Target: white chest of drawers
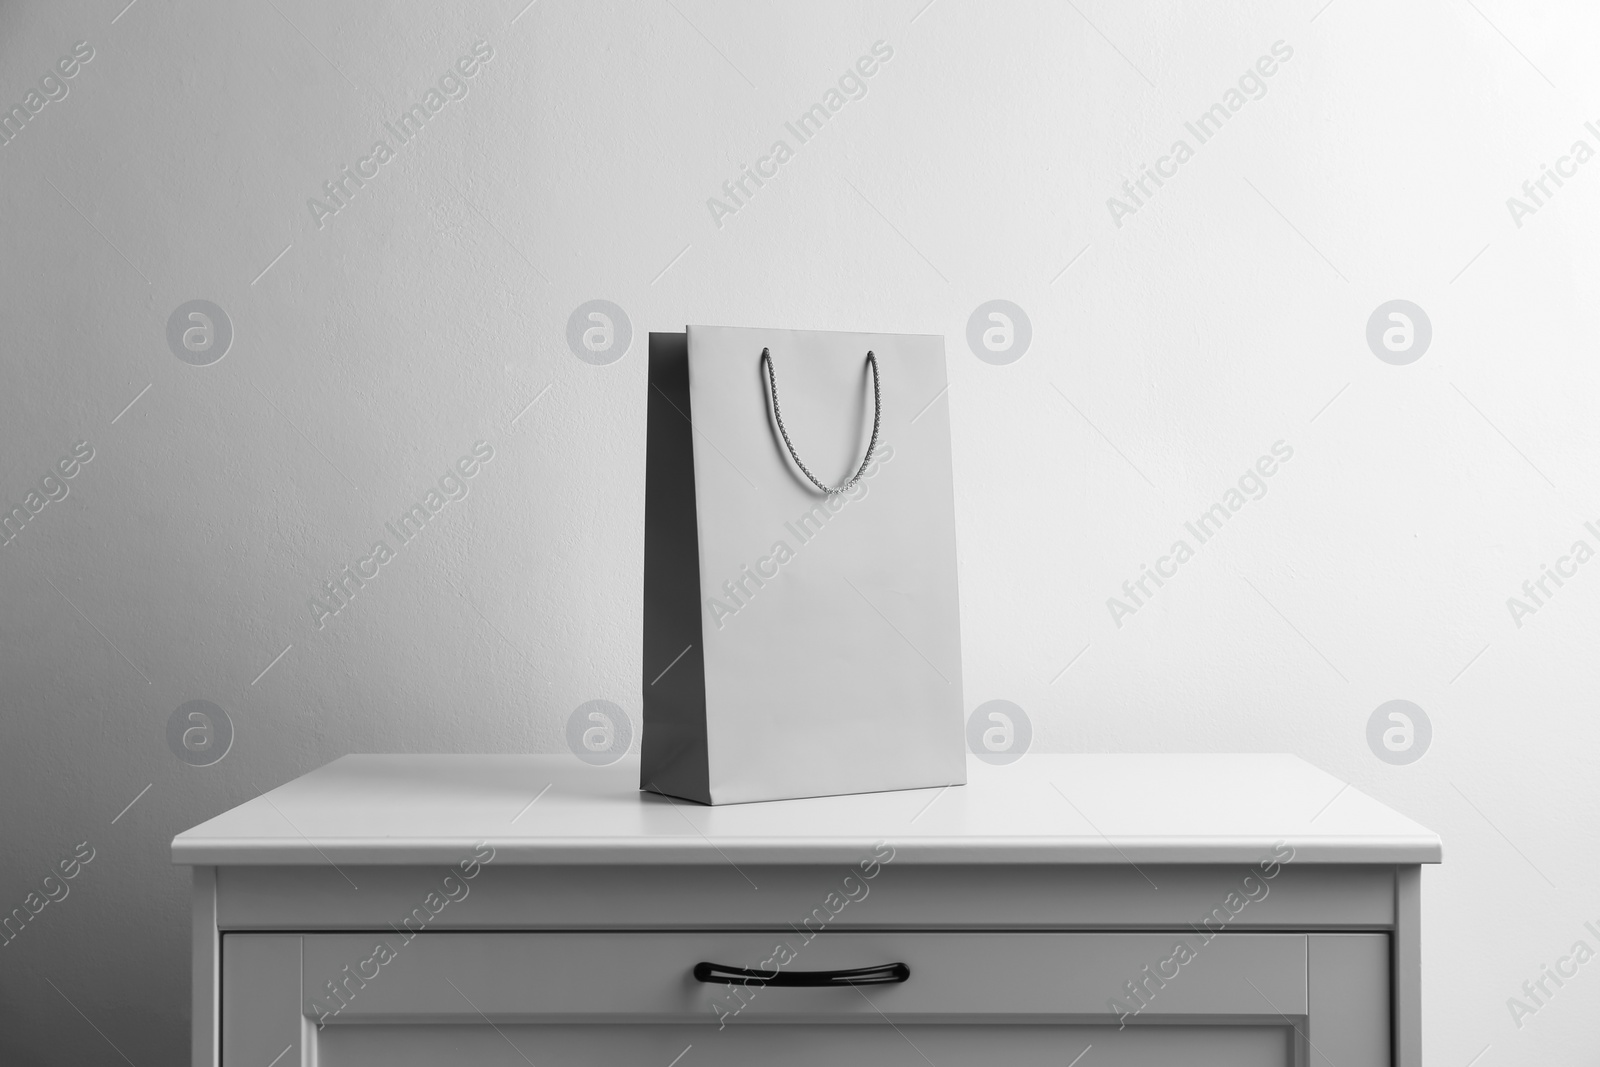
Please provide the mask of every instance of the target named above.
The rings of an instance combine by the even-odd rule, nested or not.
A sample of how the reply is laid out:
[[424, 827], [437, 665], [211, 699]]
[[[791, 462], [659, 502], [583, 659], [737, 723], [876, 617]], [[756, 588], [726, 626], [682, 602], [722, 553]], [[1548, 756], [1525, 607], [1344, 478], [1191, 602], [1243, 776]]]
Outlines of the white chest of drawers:
[[194, 867], [194, 1064], [233, 1067], [343, 1067], [451, 1063], [689, 1067], [843, 1063], [1034, 1066], [1420, 1067], [1420, 868], [1441, 858], [1437, 836], [1297, 758], [1272, 755], [1031, 756], [1004, 768], [972, 761], [967, 787], [706, 808], [638, 793], [634, 760], [598, 769], [561, 756], [348, 756], [177, 836], [173, 860]]

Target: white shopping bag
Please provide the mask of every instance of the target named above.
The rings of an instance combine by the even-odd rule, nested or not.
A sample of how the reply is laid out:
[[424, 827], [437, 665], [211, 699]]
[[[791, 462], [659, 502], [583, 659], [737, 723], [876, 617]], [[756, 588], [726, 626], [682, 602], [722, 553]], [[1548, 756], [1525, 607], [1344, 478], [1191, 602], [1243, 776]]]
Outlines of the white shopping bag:
[[649, 355], [641, 789], [714, 804], [962, 784], [966, 773], [951, 453], [942, 337], [690, 326], [685, 334], [651, 334]]

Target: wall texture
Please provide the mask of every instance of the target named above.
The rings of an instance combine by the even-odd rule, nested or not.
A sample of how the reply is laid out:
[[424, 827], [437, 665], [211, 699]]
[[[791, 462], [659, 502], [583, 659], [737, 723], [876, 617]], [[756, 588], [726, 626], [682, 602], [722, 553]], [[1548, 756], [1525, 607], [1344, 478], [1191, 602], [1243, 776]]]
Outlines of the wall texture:
[[[0, 504], [22, 507], [0, 548], [0, 912], [19, 906], [84, 845], [68, 888], [0, 948], [0, 1062], [175, 1064], [187, 1047], [186, 877], [165, 858], [173, 833], [347, 751], [563, 751], [568, 713], [596, 698], [638, 715], [645, 332], [694, 322], [940, 332], [948, 338], [968, 707], [1003, 698], [1024, 709], [1038, 750], [1291, 750], [1444, 834], [1448, 862], [1426, 873], [1426, 1039], [1431, 1063], [1573, 1062], [1592, 1053], [1600, 962], [1531, 1000], [1522, 988], [1600, 924], [1595, 771], [1600, 522], [1595, 306], [1600, 85], [1589, 52], [1600, 18], [1589, 6], [1484, 0], [979, 4], [961, 0], [785, 5], [692, 0], [226, 4], [65, 0], [0, 7], [0, 107], [15, 108], [0, 145]], [[493, 455], [335, 616], [307, 604], [480, 441]], [[622, 308], [633, 343], [609, 363], [580, 360], [567, 340], [568, 316], [592, 299]], [[1032, 341], [1009, 363], [980, 360], [966, 338], [973, 313], [998, 298], [1027, 316]], [[784, 126], [819, 101], [838, 109], [803, 143]], [[721, 188], [758, 164], [777, 174], [735, 202]], [[893, 54], [868, 79], [839, 81], [879, 41]], [[1203, 542], [1184, 526], [1220, 502], [1228, 518]], [[1259, 481], [1247, 473], [1280, 442], [1293, 455]], [[414, 103], [426, 117], [420, 133], [399, 124]]]

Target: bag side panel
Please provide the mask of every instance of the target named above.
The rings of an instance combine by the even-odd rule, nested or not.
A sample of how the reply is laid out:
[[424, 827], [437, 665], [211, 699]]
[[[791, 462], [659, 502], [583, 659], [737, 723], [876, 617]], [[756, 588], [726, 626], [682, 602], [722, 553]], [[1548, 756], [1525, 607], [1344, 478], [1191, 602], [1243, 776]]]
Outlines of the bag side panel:
[[709, 782], [693, 432], [691, 422], [687, 340], [686, 334], [654, 333], [649, 334], [645, 518], [642, 688], [641, 789], [709, 804]]

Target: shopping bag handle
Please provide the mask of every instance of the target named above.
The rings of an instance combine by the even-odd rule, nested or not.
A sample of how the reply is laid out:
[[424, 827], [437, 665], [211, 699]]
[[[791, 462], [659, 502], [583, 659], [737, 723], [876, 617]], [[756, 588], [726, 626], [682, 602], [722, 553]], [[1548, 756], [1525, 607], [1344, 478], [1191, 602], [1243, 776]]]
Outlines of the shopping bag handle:
[[866, 355], [866, 360], [872, 371], [874, 395], [874, 418], [872, 432], [864, 459], [853, 477], [846, 484], [836, 487], [830, 487], [819, 480], [800, 458], [788, 434], [781, 415], [774, 365], [769, 349], [764, 347], [760, 356], [766, 367], [770, 385], [773, 414], [783, 440], [794, 463], [805, 476], [818, 490], [829, 495], [847, 492], [862, 478], [873, 457], [878, 437], [881, 414], [881, 397], [878, 366], [874, 353], [869, 350]]

